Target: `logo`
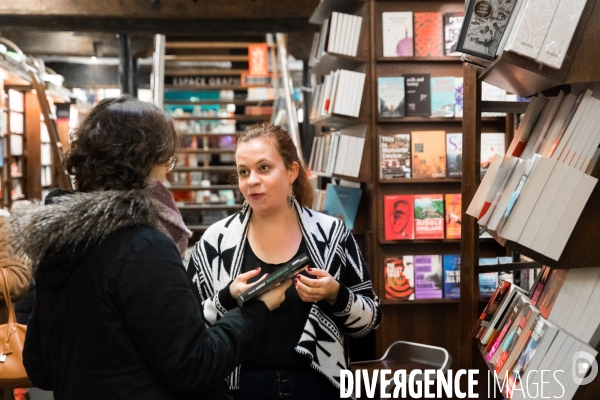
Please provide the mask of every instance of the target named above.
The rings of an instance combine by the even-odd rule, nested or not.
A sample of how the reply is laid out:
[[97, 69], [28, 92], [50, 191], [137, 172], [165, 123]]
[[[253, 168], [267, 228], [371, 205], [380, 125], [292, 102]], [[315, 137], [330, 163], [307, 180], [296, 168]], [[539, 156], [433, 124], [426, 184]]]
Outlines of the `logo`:
[[[586, 385], [593, 381], [598, 374], [598, 365], [594, 357], [590, 354], [584, 351], [579, 351], [573, 355], [572, 362], [572, 377], [574, 382], [578, 385]], [[591, 372], [587, 375], [588, 371], [591, 366]]]

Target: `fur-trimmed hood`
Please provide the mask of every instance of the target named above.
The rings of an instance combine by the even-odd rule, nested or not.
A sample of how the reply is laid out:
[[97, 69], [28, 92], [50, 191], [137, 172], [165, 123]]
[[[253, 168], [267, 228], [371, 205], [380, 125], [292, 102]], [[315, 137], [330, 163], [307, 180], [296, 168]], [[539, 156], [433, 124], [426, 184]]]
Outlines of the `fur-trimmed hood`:
[[12, 212], [9, 222], [9, 237], [14, 253], [20, 256], [25, 255], [31, 259], [34, 268], [38, 267], [40, 261], [50, 251], [72, 251], [79, 246], [101, 241], [111, 234], [124, 227], [135, 225], [155, 226], [158, 216], [158, 212], [150, 195], [143, 190], [120, 191], [116, 190], [83, 193], [75, 192], [52, 191], [50, 204], [44, 205], [37, 203], [21, 206]]

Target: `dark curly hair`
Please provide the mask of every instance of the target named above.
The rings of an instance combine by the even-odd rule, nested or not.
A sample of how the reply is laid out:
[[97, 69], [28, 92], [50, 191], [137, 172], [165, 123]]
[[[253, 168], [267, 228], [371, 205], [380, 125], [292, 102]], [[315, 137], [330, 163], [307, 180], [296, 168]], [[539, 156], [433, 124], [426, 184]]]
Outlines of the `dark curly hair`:
[[167, 113], [150, 103], [140, 101], [128, 95], [124, 95], [117, 98], [107, 98], [97, 104], [78, 128], [73, 132], [71, 148], [64, 159], [67, 171], [75, 177], [78, 190], [82, 191], [119, 189], [124, 190], [143, 188], [145, 179], [155, 165], [166, 164], [178, 151], [179, 139], [171, 118]]
[[312, 207], [314, 194], [302, 159], [299, 157], [297, 149], [289, 133], [280, 127], [267, 122], [255, 124], [247, 128], [240, 136], [237, 141], [237, 145], [259, 138], [266, 138], [273, 139], [278, 152], [283, 159], [285, 167], [289, 170], [293, 162], [297, 162], [299, 166], [298, 175], [292, 186], [293, 191], [300, 205], [308, 208]]

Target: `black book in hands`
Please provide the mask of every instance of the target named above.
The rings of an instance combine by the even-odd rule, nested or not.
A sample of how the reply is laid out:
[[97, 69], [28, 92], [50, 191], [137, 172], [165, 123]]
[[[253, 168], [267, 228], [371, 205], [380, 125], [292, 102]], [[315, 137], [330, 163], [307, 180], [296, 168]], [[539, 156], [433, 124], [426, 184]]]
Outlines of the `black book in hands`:
[[302, 253], [297, 256], [271, 274], [269, 276], [242, 293], [237, 297], [237, 301], [240, 307], [243, 307], [244, 303], [257, 297], [268, 291], [278, 284], [296, 275], [306, 267], [310, 259], [306, 253]]

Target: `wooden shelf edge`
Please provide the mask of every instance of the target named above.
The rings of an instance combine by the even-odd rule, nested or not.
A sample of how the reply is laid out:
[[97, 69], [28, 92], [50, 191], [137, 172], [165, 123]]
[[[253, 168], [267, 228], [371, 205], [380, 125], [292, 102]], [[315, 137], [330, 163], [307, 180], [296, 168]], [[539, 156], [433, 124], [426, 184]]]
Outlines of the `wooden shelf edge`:
[[[443, 118], [433, 117], [420, 117], [415, 117], [393, 118], [378, 118], [377, 121], [378, 124], [408, 123], [426, 123], [430, 122], [435, 123], [462, 123], [463, 119], [462, 117]], [[506, 119], [505, 117], [483, 117], [481, 122], [500, 122], [504, 123]]]
[[356, 125], [364, 124], [368, 124], [370, 122], [366, 119], [361, 117], [355, 117], [336, 114], [331, 114], [333, 115], [323, 116], [309, 121], [310, 124], [316, 125], [320, 125], [338, 128], [344, 128]]
[[461, 184], [461, 178], [451, 179], [453, 178], [438, 178], [416, 179], [407, 178], [387, 179], [382, 179], [380, 178], [378, 182], [381, 184], [388, 184], [411, 183], [452, 183], [456, 184], [457, 183]]
[[[425, 305], [430, 304], [459, 304], [460, 299], [423, 299], [407, 300], [385, 299], [380, 299], [380, 305], [417, 305], [421, 304]], [[490, 300], [486, 298], [479, 298], [478, 301], [487, 303]]]
[[461, 56], [449, 56], [427, 57], [420, 57], [414, 56], [412, 57], [377, 57], [376, 61], [381, 63], [396, 62], [448, 62], [461, 63]]
[[352, 13], [357, 11], [363, 4], [368, 3], [368, 0], [322, 0], [317, 7], [309, 19], [309, 24], [321, 25], [331, 12], [335, 11], [347, 13]]

